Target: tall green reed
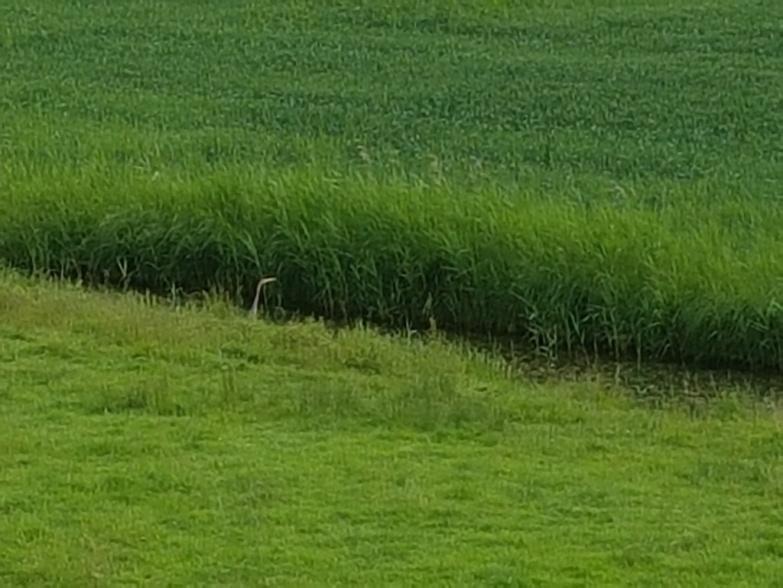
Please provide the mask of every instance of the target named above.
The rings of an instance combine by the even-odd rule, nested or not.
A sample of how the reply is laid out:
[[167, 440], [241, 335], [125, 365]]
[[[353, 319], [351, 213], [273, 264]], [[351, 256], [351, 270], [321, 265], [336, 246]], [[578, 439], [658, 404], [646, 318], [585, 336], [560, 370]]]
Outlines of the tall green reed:
[[201, 177], [124, 175], [84, 172], [10, 185], [0, 223], [0, 259], [19, 269], [159, 292], [222, 289], [248, 304], [262, 275], [278, 278], [268, 289], [268, 301], [288, 310], [343, 320], [362, 319], [391, 327], [432, 325], [453, 332], [512, 337], [553, 353], [603, 355], [780, 370], [783, 366], [783, 243], [761, 209], [763, 202], [747, 202], [744, 224], [726, 222], [735, 206], [731, 201], [662, 206], [549, 199], [536, 192], [509, 193], [497, 188], [463, 191], [452, 185], [360, 177], [331, 177], [325, 172], [301, 171], [271, 174], [228, 171]]

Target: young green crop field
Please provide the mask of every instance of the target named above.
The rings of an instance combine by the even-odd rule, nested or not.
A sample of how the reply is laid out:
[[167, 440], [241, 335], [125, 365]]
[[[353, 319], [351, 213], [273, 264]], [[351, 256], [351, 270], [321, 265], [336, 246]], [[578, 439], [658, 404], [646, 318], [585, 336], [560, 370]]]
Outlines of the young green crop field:
[[90, 1], [77, 4], [8, 0], [2, 6], [3, 155], [10, 172], [42, 167], [79, 168], [88, 163], [115, 168], [139, 168], [151, 173], [172, 168], [190, 174], [234, 164], [280, 166], [319, 163], [341, 172], [363, 168], [382, 172], [490, 175], [512, 180], [534, 176], [597, 176], [623, 183], [640, 178], [669, 181], [708, 178], [754, 193], [779, 195], [768, 183], [781, 178], [779, 129], [783, 126], [783, 52], [780, 41], [783, 7], [773, 0], [737, 1], [601, 0], [555, 3], [543, 0], [458, 2], [454, 0], [305, 2], [239, 1], [212, 2]]
[[574, 3], [484, 1], [382, 2], [87, 2], [76, 4], [9, 0], [1, 6], [0, 180], [4, 207], [0, 222], [0, 257], [14, 267], [157, 292], [222, 290], [248, 305], [261, 276], [277, 277], [268, 302], [288, 311], [397, 327], [436, 324], [447, 331], [506, 337], [568, 357], [596, 355], [781, 371], [783, 364], [781, 156], [783, 152], [783, 9], [778, 1], [598, 1]]
[[[0, 5], [0, 268], [0, 375], [0, 585], [587, 585], [778, 586], [783, 575], [783, 199], [783, 4], [775, 0], [428, 0], [167, 0], [3, 1]], [[464, 337], [530, 353], [539, 363], [527, 364], [470, 348]], [[263, 277], [275, 278], [258, 293], [262, 321], [245, 315]], [[102, 293], [69, 287], [60, 278], [77, 281]]]
[[751, 396], [745, 387], [726, 389], [717, 397], [689, 405], [677, 399], [657, 410], [636, 402], [625, 390], [596, 375], [576, 381], [535, 383], [500, 361], [438, 342], [384, 337], [364, 329], [330, 330], [318, 323], [269, 324], [217, 303], [201, 310], [166, 307], [145, 297], [98, 294], [2, 274], [0, 287], [0, 583], [5, 586], [172, 585], [591, 585], [774, 586], [783, 575], [783, 408], [778, 401]]

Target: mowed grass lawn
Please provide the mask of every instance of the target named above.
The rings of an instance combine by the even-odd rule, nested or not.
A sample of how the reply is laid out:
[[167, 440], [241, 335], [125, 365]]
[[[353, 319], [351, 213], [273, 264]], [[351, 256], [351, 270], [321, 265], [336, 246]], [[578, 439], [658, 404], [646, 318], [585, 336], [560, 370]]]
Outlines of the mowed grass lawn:
[[635, 403], [627, 393], [593, 377], [570, 383], [535, 384], [491, 357], [412, 337], [385, 337], [364, 329], [332, 330], [318, 323], [271, 324], [214, 302], [205, 308], [177, 308], [136, 295], [101, 294], [2, 274], [0, 288], [0, 585], [111, 585], [125, 582], [155, 585], [666, 585], [779, 585], [783, 572], [783, 427], [780, 405], [731, 390], [691, 411], [673, 404], [657, 411]]

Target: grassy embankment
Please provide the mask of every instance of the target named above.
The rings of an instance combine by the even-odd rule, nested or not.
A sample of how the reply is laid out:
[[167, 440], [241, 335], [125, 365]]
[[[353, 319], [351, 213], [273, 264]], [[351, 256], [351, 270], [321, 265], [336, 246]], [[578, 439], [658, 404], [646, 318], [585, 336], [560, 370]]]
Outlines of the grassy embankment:
[[775, 585], [782, 575], [783, 435], [780, 404], [752, 400], [744, 389], [724, 390], [720, 397], [688, 409], [677, 401], [660, 411], [642, 407], [606, 381], [528, 383], [499, 362], [438, 343], [382, 337], [362, 329], [330, 331], [317, 323], [276, 325], [247, 318], [223, 304], [200, 310], [166, 308], [140, 296], [96, 294], [1, 274], [0, 283], [0, 583], [8, 586], [149, 584], [416, 585]]
[[781, 289], [780, 187], [783, 70], [776, 2], [737, 3], [597, 2], [554, 9], [546, 3], [429, 3], [427, 8], [377, 3], [292, 4], [228, 2], [208, 11], [204, 5], [119, 2], [82, 7], [10, 2], [3, 7], [3, 99], [0, 111], [0, 176], [4, 207], [0, 222], [0, 256], [14, 266], [159, 291], [216, 287], [247, 297], [262, 274], [278, 277], [269, 300], [294, 311], [418, 326], [434, 319], [440, 328], [515, 337], [556, 352], [780, 369], [783, 359]]
[[[570, 6], [548, 2], [285, 2], [53, 2], [11, 0], [0, 5], [0, 259], [19, 268], [156, 291], [221, 289], [246, 300], [261, 275], [279, 277], [266, 291], [267, 306], [395, 324], [429, 325], [501, 335], [513, 324], [516, 338], [550, 350], [777, 368], [781, 367], [779, 194], [783, 85], [778, 2], [644, 2], [605, 0]], [[317, 324], [252, 322], [224, 304], [198, 310], [166, 308], [136, 295], [94, 294], [2, 273], [0, 291], [0, 585], [206, 584], [776, 585], [781, 569], [783, 448], [780, 405], [736, 386], [675, 391], [654, 410], [603, 378], [533, 383], [506, 364], [437, 342], [382, 337], [362, 329], [331, 330]]]

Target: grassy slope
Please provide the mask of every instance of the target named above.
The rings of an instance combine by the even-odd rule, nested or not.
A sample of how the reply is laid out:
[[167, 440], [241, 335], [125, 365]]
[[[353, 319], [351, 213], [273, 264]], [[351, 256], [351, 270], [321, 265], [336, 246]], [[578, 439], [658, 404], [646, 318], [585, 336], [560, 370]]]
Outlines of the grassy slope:
[[599, 382], [535, 385], [504, 375], [503, 365], [442, 346], [382, 337], [363, 330], [331, 332], [316, 324], [273, 325], [249, 320], [218, 304], [210, 310], [174, 310], [133, 297], [87, 293], [62, 286], [24, 281], [6, 274], [0, 277], [0, 565], [0, 582], [6, 585], [84, 585], [135, 580], [156, 584], [239, 583], [377, 585], [381, 583], [526, 585], [532, 584], [774, 585], [782, 575], [783, 432], [780, 408], [728, 394], [691, 415], [675, 406], [657, 411], [643, 409]]

